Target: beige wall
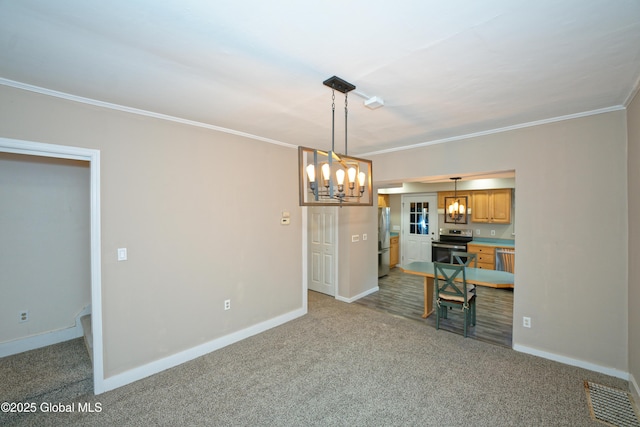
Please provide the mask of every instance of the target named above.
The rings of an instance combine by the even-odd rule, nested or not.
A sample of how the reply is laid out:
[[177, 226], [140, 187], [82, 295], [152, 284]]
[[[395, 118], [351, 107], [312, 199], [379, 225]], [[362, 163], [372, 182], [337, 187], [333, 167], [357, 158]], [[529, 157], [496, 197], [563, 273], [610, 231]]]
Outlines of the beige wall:
[[634, 385], [633, 390], [636, 396], [636, 402], [640, 402], [640, 391], [639, 387], [640, 379], [640, 311], [637, 306], [640, 299], [640, 252], [640, 225], [638, 221], [638, 214], [640, 210], [640, 95], [636, 94], [635, 98], [628, 108], [627, 114], [628, 136], [628, 182], [629, 220], [629, 292], [628, 296], [629, 326], [629, 371], [633, 378]]
[[[627, 172], [625, 111], [610, 113], [532, 127], [416, 149], [373, 156], [377, 182], [399, 182], [427, 176], [452, 175], [475, 172], [509, 170], [516, 170], [517, 264], [514, 298], [514, 346], [577, 360], [627, 373], [628, 309], [627, 305], [616, 305], [614, 310], [606, 301], [626, 301], [628, 296], [627, 285]], [[524, 315], [532, 318], [532, 329], [523, 329], [521, 320]]]
[[[4, 153], [0, 153], [0, 290], [0, 343], [7, 343], [15, 340], [74, 327], [76, 323], [76, 316], [90, 303], [91, 287], [90, 277], [89, 186], [90, 179], [88, 162]], [[18, 312], [24, 310], [29, 310], [29, 321], [19, 323]]]
[[[378, 286], [377, 267], [377, 234], [378, 230], [377, 225], [378, 218], [377, 207], [354, 207], [338, 209], [339, 245], [338, 251], [339, 261], [338, 272], [339, 292], [338, 296], [348, 300], [352, 300]], [[359, 242], [352, 242], [352, 235], [359, 235]], [[367, 240], [363, 241], [363, 234], [367, 234]], [[378, 202], [374, 200], [374, 205]]]
[[[301, 210], [298, 206], [297, 173], [297, 153], [295, 149], [250, 140], [210, 130], [71, 102], [0, 85], [0, 137], [97, 149], [101, 152], [102, 297], [105, 377], [109, 377], [302, 308]], [[120, 247], [128, 248], [129, 261], [117, 262], [115, 250]], [[291, 226], [280, 226], [282, 210], [291, 212]], [[232, 299], [232, 310], [223, 311], [224, 299]]]

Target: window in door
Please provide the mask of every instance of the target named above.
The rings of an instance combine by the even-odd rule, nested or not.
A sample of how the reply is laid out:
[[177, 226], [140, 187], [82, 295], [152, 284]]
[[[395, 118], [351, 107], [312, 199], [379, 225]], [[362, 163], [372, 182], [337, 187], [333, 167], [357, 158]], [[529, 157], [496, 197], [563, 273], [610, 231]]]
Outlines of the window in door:
[[427, 235], [430, 233], [429, 214], [429, 202], [410, 202], [409, 234], [420, 235]]

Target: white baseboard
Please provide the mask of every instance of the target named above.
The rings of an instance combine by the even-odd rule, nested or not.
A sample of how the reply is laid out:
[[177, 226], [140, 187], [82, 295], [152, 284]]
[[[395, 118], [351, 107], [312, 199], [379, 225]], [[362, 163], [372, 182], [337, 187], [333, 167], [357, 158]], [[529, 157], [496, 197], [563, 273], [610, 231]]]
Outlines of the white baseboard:
[[629, 374], [629, 381], [630, 385], [629, 387], [630, 391], [634, 398], [636, 405], [640, 405], [640, 387], [637, 382], [633, 374]]
[[603, 366], [577, 359], [571, 358], [553, 353], [543, 351], [533, 348], [516, 344], [513, 345], [513, 349], [520, 352], [537, 356], [572, 366], [574, 366], [611, 376], [625, 380], [630, 380], [630, 374], [627, 372], [612, 368]]
[[0, 343], [0, 358], [40, 348], [74, 339], [83, 336], [83, 331], [80, 319], [83, 316], [91, 313], [91, 307], [89, 304], [75, 316], [75, 325], [69, 328], [61, 329], [23, 338], [18, 339], [6, 342]]
[[368, 295], [378, 291], [380, 287], [376, 286], [375, 287], [368, 290], [351, 298], [347, 298], [339, 296], [336, 296], [335, 299], [344, 302], [351, 303], [355, 301]]
[[306, 307], [291, 312], [217, 339], [150, 363], [104, 379], [103, 386], [100, 390], [96, 391], [97, 394], [112, 390], [174, 367], [255, 335], [293, 320], [306, 314], [307, 310]]

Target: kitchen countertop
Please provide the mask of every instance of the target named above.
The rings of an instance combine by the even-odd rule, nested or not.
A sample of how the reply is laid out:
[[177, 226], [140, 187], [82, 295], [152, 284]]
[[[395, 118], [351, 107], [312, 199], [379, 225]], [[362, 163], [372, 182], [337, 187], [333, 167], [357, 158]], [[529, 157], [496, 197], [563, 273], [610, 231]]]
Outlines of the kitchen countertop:
[[475, 238], [469, 243], [493, 247], [515, 248], [515, 240], [488, 238]]

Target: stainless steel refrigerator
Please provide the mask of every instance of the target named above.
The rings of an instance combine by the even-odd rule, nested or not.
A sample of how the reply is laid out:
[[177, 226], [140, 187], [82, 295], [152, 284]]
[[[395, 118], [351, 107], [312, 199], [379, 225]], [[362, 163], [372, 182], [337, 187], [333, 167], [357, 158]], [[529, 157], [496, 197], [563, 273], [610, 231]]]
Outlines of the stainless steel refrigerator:
[[390, 259], [390, 208], [386, 207], [378, 208], [378, 277], [383, 277], [389, 273]]

